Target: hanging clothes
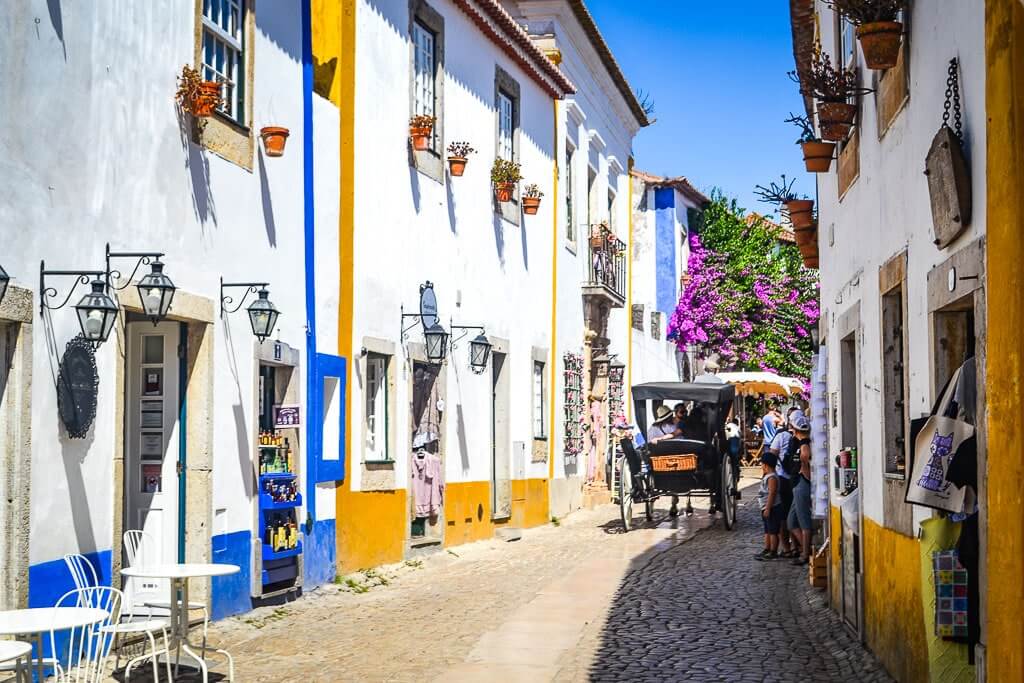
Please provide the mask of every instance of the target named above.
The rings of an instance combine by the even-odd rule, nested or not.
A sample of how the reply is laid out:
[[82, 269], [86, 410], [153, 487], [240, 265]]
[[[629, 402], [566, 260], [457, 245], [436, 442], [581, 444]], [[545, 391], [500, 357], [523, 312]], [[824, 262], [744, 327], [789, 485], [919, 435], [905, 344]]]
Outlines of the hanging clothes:
[[443, 506], [444, 484], [443, 479], [442, 462], [439, 455], [420, 450], [412, 456], [413, 492], [416, 518], [434, 517], [438, 516]]

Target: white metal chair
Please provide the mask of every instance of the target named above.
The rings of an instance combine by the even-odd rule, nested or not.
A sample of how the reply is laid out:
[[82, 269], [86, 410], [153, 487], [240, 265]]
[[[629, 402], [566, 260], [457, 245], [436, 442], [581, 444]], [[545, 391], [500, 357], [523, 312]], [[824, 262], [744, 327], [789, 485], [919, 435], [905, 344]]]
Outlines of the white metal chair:
[[116, 635], [111, 629], [119, 620], [121, 593], [116, 589], [104, 586], [77, 588], [64, 594], [57, 602], [56, 607], [89, 607], [103, 610], [107, 615], [99, 622], [75, 628], [50, 631], [50, 647], [59, 683], [100, 683], [105, 677], [105, 664]]
[[[151, 535], [141, 530], [128, 530], [123, 533], [123, 540], [129, 567], [143, 566], [148, 563], [155, 564], [156, 562], [153, 558], [154, 541]], [[205, 602], [190, 600], [187, 605], [187, 611], [201, 610], [203, 617], [203, 634], [202, 649], [205, 654], [207, 643], [207, 634], [209, 618], [209, 611]], [[152, 609], [170, 610], [171, 605], [169, 600], [145, 600], [144, 605]]]
[[[125, 669], [125, 680], [129, 680], [131, 669], [139, 662], [150, 660], [153, 668], [153, 677], [154, 683], [159, 680], [158, 671], [158, 654], [167, 654], [167, 665], [168, 681], [173, 680], [171, 678], [166, 630], [169, 624], [168, 620], [155, 618], [148, 614], [140, 620], [138, 615], [134, 614], [131, 608], [123, 609], [125, 602], [123, 593], [117, 590], [118, 614], [114, 621], [104, 627], [104, 633], [114, 633], [115, 660], [114, 670], [118, 669], [120, 662], [120, 649], [117, 645], [120, 637], [141, 634], [146, 636], [150, 645], [149, 652], [129, 660]], [[87, 558], [79, 554], [68, 554], [64, 558], [79, 591], [87, 591], [87, 589], [97, 587], [98, 579], [94, 568]], [[156, 632], [162, 633], [164, 641], [163, 648], [157, 648]], [[82, 592], [82, 596], [92, 599], [96, 597], [94, 593]], [[106, 609], [101, 605], [84, 603], [80, 606], [96, 607]]]
[[7, 666], [1, 671], [14, 671], [16, 683], [32, 683], [31, 665], [32, 659], [31, 655], [32, 647], [30, 643], [18, 641], [0, 641], [0, 664]]

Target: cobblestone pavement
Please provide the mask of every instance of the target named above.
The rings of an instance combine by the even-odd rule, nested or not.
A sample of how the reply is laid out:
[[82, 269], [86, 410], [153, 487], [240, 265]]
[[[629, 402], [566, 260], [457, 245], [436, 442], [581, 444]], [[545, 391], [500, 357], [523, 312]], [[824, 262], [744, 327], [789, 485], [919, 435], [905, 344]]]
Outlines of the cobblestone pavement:
[[[353, 575], [282, 607], [265, 607], [211, 626], [210, 641], [235, 655], [236, 681], [564, 681], [611, 680], [704, 681], [887, 680], [871, 655], [864, 652], [823, 602], [824, 594], [807, 587], [805, 571], [780, 562], [766, 564], [754, 561], [760, 522], [744, 500], [739, 531], [727, 532], [694, 502], [695, 516], [670, 521], [665, 500], [654, 521], [623, 535], [616, 506], [578, 512], [556, 525], [526, 531], [520, 542], [490, 541], [462, 546], [419, 560]], [[764, 654], [774, 650], [773, 669], [763, 668]], [[145, 683], [150, 673], [143, 667], [131, 680]], [[196, 681], [199, 677], [181, 676], [178, 681]], [[226, 668], [218, 662], [213, 669], [223, 674]], [[224, 680], [214, 672], [210, 681]]]

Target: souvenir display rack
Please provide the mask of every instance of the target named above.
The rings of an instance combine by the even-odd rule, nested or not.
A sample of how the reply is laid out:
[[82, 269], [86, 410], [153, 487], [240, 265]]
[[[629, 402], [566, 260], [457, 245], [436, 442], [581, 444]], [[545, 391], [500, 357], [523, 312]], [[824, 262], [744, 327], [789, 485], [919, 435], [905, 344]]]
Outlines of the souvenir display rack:
[[259, 437], [259, 526], [262, 544], [262, 585], [267, 586], [294, 578], [297, 572], [294, 561], [282, 562], [302, 553], [296, 509], [302, 505], [302, 497], [299, 492], [293, 452], [289, 440], [275, 431], [261, 433]]
[[564, 356], [564, 455], [566, 464], [576, 464], [578, 457], [583, 452], [584, 434], [584, 423], [583, 419], [585, 403], [583, 393], [583, 356], [568, 351]]

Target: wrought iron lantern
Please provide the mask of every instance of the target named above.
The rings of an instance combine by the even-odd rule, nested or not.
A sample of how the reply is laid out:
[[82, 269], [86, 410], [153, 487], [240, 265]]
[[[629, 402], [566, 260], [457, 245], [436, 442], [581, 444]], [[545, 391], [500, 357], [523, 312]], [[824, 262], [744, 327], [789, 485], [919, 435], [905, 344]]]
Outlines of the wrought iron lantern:
[[280, 313], [268, 298], [268, 291], [265, 286], [258, 291], [258, 297], [247, 309], [254, 336], [262, 343], [273, 331]]
[[439, 323], [435, 322], [434, 324], [424, 330], [424, 336], [426, 351], [426, 355], [429, 362], [434, 363], [439, 363], [444, 362], [447, 352], [449, 334]]
[[176, 290], [175, 286], [168, 276], [163, 273], [164, 264], [158, 259], [151, 263], [151, 272], [142, 278], [137, 285], [142, 308], [146, 316], [150, 318], [154, 325], [167, 316]]
[[1, 265], [0, 268], [0, 304], [3, 300], [10, 281], [10, 277]]
[[486, 369], [489, 359], [492, 346], [487, 337], [482, 332], [470, 342], [470, 364], [472, 369], [476, 372], [481, 373]]
[[[221, 278], [221, 314], [237, 312], [241, 308], [249, 294], [253, 293], [257, 294], [256, 300], [246, 309], [248, 314], [253, 333], [260, 343], [272, 334], [279, 316], [280, 312], [268, 298], [268, 282], [226, 283]], [[232, 296], [223, 294], [226, 288], [239, 288], [240, 286], [246, 289], [239, 302], [233, 309], [228, 306], [234, 302]]]
[[85, 295], [74, 307], [76, 311], [83, 336], [88, 341], [92, 343], [95, 347], [107, 340], [117, 317], [118, 307], [106, 292], [106, 283], [98, 277], [91, 282], [91, 291]]

